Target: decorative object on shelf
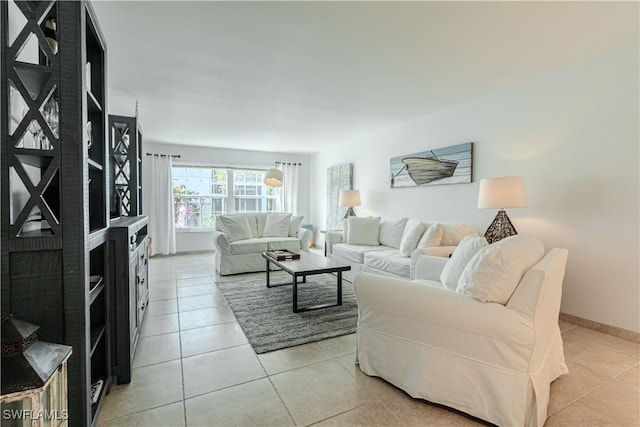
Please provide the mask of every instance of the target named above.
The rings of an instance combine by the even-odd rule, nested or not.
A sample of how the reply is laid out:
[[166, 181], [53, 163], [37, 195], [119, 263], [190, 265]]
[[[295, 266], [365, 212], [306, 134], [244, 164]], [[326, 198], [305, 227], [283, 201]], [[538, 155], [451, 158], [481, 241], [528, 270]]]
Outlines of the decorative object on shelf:
[[[2, 320], [2, 354], [1, 373], [2, 377], [0, 403], [3, 410], [3, 424], [32, 426], [51, 425], [65, 425], [68, 417], [67, 402], [67, 361], [72, 352], [72, 347], [40, 341], [37, 336], [38, 326], [15, 319], [10, 315]], [[57, 422], [49, 424], [52, 420]]]
[[326, 230], [339, 230], [342, 226], [342, 220], [346, 212], [346, 208], [340, 206], [340, 192], [343, 190], [349, 190], [353, 189], [353, 163], [348, 163], [329, 167], [327, 170], [327, 218]]
[[264, 180], [264, 184], [271, 187], [281, 187], [283, 184], [283, 175], [282, 170], [278, 169], [275, 167], [267, 170]]
[[92, 129], [92, 123], [89, 121], [87, 124], [86, 130], [87, 134], [87, 148], [89, 149], [91, 148], [93, 144]]
[[57, 55], [58, 49], [58, 45], [56, 32], [57, 30], [56, 19], [50, 18], [45, 21], [43, 32], [48, 43], [53, 53]]
[[473, 143], [465, 143], [392, 158], [390, 162], [390, 188], [421, 186], [428, 185], [467, 183], [472, 182], [472, 155]]
[[342, 190], [340, 193], [340, 206], [348, 208], [344, 216], [345, 220], [349, 216], [356, 216], [355, 212], [352, 208], [356, 206], [361, 206], [361, 200], [359, 190]]
[[86, 88], [90, 93], [92, 88], [91, 83], [92, 85], [92, 80], [91, 63], [87, 61], [85, 69], [85, 80]]
[[[59, 104], [57, 99], [55, 95], [51, 95], [43, 107], [42, 115], [55, 137], [57, 138], [59, 137], [59, 133], [58, 129], [59, 125]], [[47, 147], [41, 147], [41, 149], [51, 149], [49, 140], [45, 137]]]
[[518, 234], [515, 228], [508, 217], [505, 211], [506, 208], [523, 208], [527, 207], [527, 201], [523, 178], [519, 176], [513, 176], [509, 177], [499, 177], [482, 179], [480, 183], [477, 208], [482, 209], [499, 209], [495, 218], [487, 230], [484, 236], [490, 244], [510, 236]]

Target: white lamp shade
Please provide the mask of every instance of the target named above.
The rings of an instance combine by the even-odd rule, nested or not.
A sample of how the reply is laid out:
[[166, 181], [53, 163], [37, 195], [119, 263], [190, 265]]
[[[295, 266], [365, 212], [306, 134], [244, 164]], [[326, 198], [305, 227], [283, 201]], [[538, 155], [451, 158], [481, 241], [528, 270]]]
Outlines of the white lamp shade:
[[283, 183], [283, 174], [281, 170], [273, 168], [267, 170], [264, 180], [264, 184], [268, 186], [275, 187], [281, 187]]
[[340, 195], [340, 206], [347, 206], [351, 207], [356, 206], [361, 206], [361, 202], [359, 190], [341, 190]]
[[480, 183], [477, 208], [491, 208], [495, 209], [518, 208], [522, 208], [527, 207], [527, 201], [523, 178], [518, 176], [512, 177], [499, 177], [482, 179]]

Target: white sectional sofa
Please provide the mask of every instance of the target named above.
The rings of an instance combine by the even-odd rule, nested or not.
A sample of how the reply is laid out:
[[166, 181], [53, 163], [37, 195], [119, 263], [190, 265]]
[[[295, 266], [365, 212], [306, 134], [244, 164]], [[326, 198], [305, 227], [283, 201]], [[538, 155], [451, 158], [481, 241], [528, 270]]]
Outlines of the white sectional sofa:
[[264, 271], [266, 267], [265, 259], [260, 255], [267, 250], [288, 250], [297, 252], [301, 250], [308, 250], [313, 237], [313, 231], [299, 227], [304, 217], [283, 213], [240, 213], [236, 214], [222, 215], [217, 218], [213, 235], [216, 272], [221, 275], [228, 275], [249, 272]]
[[400, 218], [373, 218], [349, 217], [343, 221], [343, 231], [327, 231], [325, 238], [327, 256], [348, 263], [352, 270], [342, 275], [346, 279], [352, 281], [356, 274], [361, 271], [402, 278], [412, 278], [415, 265], [421, 255], [448, 257], [463, 238], [476, 232], [472, 226], [464, 222], [442, 221], [423, 221], [418, 219]]
[[357, 330], [357, 362], [364, 373], [382, 378], [414, 397], [449, 406], [501, 426], [541, 426], [545, 423], [551, 381], [567, 372], [558, 320], [564, 274], [568, 253], [567, 249], [552, 249], [546, 255], [541, 242], [529, 236], [513, 236], [488, 246], [480, 236], [474, 236], [461, 243], [450, 259], [427, 256], [421, 257], [416, 267], [417, 280], [398, 279], [365, 273], [358, 274], [353, 284], [358, 303], [359, 318]]

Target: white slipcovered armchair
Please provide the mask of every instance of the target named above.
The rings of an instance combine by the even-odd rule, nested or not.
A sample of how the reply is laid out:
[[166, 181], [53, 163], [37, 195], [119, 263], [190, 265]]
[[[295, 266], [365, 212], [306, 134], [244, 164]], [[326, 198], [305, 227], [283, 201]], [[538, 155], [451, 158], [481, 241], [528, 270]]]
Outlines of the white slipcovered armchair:
[[[553, 249], [543, 256], [539, 256], [522, 271], [513, 291], [504, 303], [482, 301], [459, 288], [458, 292], [446, 288], [440, 281], [441, 272], [449, 260], [437, 257], [422, 256], [416, 272], [423, 279], [410, 281], [360, 272], [353, 284], [358, 303], [359, 319], [357, 330], [357, 360], [362, 371], [368, 375], [381, 377], [414, 397], [445, 405], [502, 426], [542, 426], [546, 420], [550, 383], [559, 376], [567, 373], [558, 321], [562, 285], [568, 253], [566, 249]], [[477, 253], [471, 270], [482, 262]], [[467, 279], [474, 279], [473, 271], [465, 271]], [[494, 245], [489, 245], [480, 251], [491, 252]], [[507, 253], [501, 260], [514, 263]], [[511, 268], [503, 263], [499, 268]]]

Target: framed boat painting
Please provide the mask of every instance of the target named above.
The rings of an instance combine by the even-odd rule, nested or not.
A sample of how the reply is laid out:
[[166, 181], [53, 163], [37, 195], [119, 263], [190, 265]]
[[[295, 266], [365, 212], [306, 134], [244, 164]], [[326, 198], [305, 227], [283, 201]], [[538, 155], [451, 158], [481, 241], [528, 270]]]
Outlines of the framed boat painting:
[[391, 188], [447, 184], [472, 183], [472, 165], [473, 143], [470, 142], [396, 157], [390, 159], [390, 184]]

